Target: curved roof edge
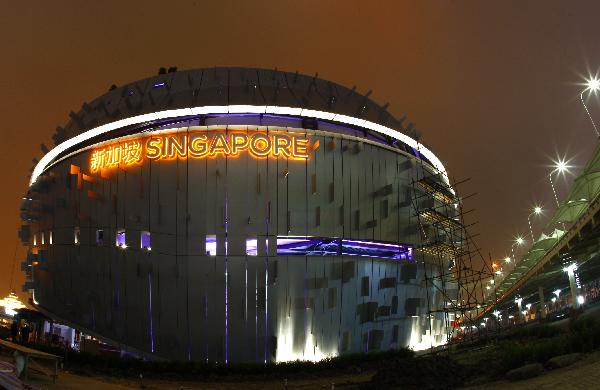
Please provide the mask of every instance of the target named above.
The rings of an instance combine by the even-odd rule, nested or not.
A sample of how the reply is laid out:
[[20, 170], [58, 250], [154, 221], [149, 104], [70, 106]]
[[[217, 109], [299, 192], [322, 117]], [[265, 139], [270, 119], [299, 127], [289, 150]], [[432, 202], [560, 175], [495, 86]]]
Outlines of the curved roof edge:
[[208, 106], [164, 111], [145, 114], [116, 121], [89, 130], [63, 142], [51, 150], [41, 158], [32, 173], [29, 185], [33, 185], [49, 164], [64, 151], [97, 136], [128, 126], [140, 124], [156, 120], [169, 118], [186, 117], [193, 115], [233, 113], [262, 113], [303, 116], [335, 121], [351, 125], [363, 127], [399, 140], [416, 149], [431, 162], [433, 166], [442, 176], [445, 182], [449, 184], [448, 176], [442, 163], [431, 151], [415, 140], [397, 131], [375, 123], [355, 118], [337, 114], [291, 107], [265, 106], [241, 106]]
[[192, 70], [169, 72], [114, 88], [89, 103], [84, 103], [79, 113], [70, 113], [71, 119], [65, 128], [59, 127], [53, 137], [56, 147], [44, 155], [34, 168], [30, 181], [31, 186], [48, 166], [61, 152], [95, 136], [124, 127], [161, 119], [174, 118], [186, 115], [202, 115], [232, 113], [261, 113], [298, 116], [338, 122], [348, 125], [362, 127], [401, 141], [422, 153], [442, 175], [445, 182], [450, 184], [443, 164], [433, 153], [419, 142], [419, 134], [412, 124], [402, 125], [406, 118], [397, 119], [387, 112], [387, 104], [381, 107], [369, 98], [370, 92], [365, 95], [356, 94], [355, 88], [350, 89], [332, 82], [303, 74], [253, 68], [209, 68]]

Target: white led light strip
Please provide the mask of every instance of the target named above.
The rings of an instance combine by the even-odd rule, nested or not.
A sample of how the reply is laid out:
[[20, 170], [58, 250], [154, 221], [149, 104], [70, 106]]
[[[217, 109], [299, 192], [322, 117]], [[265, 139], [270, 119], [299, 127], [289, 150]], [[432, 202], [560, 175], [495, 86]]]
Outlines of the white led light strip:
[[323, 120], [333, 121], [361, 127], [389, 136], [402, 142], [415, 149], [428, 159], [431, 163], [442, 175], [446, 184], [449, 184], [447, 173], [441, 161], [429, 150], [415, 140], [402, 133], [387, 127], [369, 121], [335, 113], [300, 108], [273, 106], [233, 105], [227, 106], [203, 106], [199, 107], [169, 110], [145, 114], [116, 121], [91, 129], [63, 142], [44, 155], [34, 169], [30, 179], [30, 186], [34, 184], [38, 178], [55, 158], [65, 151], [88, 140], [117, 129], [129, 126], [162, 119], [198, 115], [234, 113], [239, 114], [273, 114], [317, 118]]

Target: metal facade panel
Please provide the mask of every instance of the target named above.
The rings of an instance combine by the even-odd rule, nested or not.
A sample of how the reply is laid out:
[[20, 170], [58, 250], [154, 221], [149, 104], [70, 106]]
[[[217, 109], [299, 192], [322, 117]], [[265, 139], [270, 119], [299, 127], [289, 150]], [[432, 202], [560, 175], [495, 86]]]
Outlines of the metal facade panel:
[[295, 161], [281, 158], [277, 160], [284, 163], [287, 174], [284, 173], [284, 180], [280, 183], [280, 187], [285, 187], [285, 191], [279, 193], [286, 196], [287, 213], [289, 216], [286, 222], [288, 234], [295, 236], [308, 236], [308, 225], [310, 221], [309, 213], [307, 208], [308, 204], [308, 187], [307, 166], [308, 162], [302, 161]]
[[247, 192], [248, 186], [247, 180], [250, 180], [248, 173], [248, 156], [246, 154], [236, 157], [227, 157], [226, 162], [225, 192], [226, 204], [227, 228], [228, 254], [234, 256], [244, 256], [246, 253], [246, 234], [249, 216], [247, 211], [249, 200], [255, 197], [255, 194]]

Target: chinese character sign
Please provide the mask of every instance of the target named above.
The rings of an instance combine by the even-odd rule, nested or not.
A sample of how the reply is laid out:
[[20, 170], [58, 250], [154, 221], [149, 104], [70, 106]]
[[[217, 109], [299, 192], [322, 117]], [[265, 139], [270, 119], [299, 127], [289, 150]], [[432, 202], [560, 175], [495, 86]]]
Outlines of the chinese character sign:
[[93, 173], [101, 169], [114, 167], [120, 164], [127, 166], [141, 162], [142, 158], [142, 145], [141, 141], [134, 140], [112, 145], [99, 149], [93, 150], [90, 162], [90, 168]]

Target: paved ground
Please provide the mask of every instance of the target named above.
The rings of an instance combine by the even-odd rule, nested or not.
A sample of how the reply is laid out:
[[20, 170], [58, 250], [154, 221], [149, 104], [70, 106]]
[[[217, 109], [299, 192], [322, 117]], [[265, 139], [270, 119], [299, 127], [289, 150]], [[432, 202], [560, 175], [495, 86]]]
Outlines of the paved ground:
[[[600, 389], [600, 351], [587, 356], [581, 361], [569, 367], [551, 371], [544, 372], [541, 376], [527, 380], [512, 382], [503, 380], [476, 386], [467, 387], [468, 390], [501, 389], [518, 390], [533, 389], [537, 390], [556, 389]], [[88, 377], [62, 372], [56, 384], [52, 384], [49, 380], [41, 378], [32, 379], [30, 383], [45, 389], [59, 389], [72, 390], [78, 389], [123, 390], [141, 387], [139, 381], [105, 377]], [[239, 382], [233, 382], [225, 380], [210, 382], [161, 381], [153, 380], [143, 382], [146, 389], [164, 389], [191, 390], [200, 389], [207, 390], [211, 389], [236, 390], [254, 390], [263, 389], [267, 390], [284, 389], [284, 384], [282, 380]], [[336, 384], [335, 389], [356, 389], [359, 384], [367, 382], [373, 373], [365, 373], [357, 375], [346, 375], [331, 377], [288, 380], [288, 389], [308, 390], [313, 389], [330, 389], [331, 382]]]
[[[123, 390], [137, 388], [152, 389], [203, 390], [216, 389], [231, 390], [256, 390], [263, 389], [267, 390], [284, 389], [284, 380], [274, 380], [232, 381], [225, 378], [219, 378], [212, 381], [199, 381], [195, 382], [171, 380], [150, 380], [128, 379], [98, 375], [94, 376], [77, 375], [69, 372], [61, 371], [55, 384], [50, 378], [30, 372], [30, 378], [25, 382], [41, 389], [55, 390], [53, 389], [70, 390], [88, 389], [93, 390]], [[369, 381], [374, 372], [367, 372], [359, 374], [316, 377], [315, 374], [288, 380], [287, 389], [307, 390], [312, 389], [330, 389], [333, 382], [336, 389], [355, 389], [361, 384]]]
[[[587, 356], [582, 360], [569, 367], [545, 372], [540, 376], [526, 380], [512, 382], [503, 380], [465, 388], [469, 390], [500, 389], [518, 390], [533, 389], [537, 390], [556, 389], [600, 389], [600, 350]], [[124, 390], [136, 388], [141, 388], [139, 380], [131, 380], [101, 376], [87, 376], [77, 375], [67, 372], [61, 372], [55, 385], [47, 378], [34, 376], [27, 382], [38, 387], [51, 390], [55, 389], [74, 390], [78, 389], [111, 390]], [[144, 389], [163, 389], [192, 390], [198, 389], [249, 390], [263, 389], [267, 390], [284, 389], [283, 380], [253, 381], [243, 382], [222, 380], [202, 382], [143, 380]], [[341, 375], [330, 377], [293, 379], [288, 381], [288, 389], [308, 390], [313, 389], [330, 389], [331, 383], [335, 383], [335, 389], [356, 389], [359, 384], [368, 382], [374, 372], [367, 372], [362, 374], [352, 375]]]
[[600, 350], [587, 356], [582, 360], [571, 366], [551, 371], [545, 372], [540, 376], [526, 380], [513, 382], [505, 381], [499, 381], [478, 386], [468, 387], [469, 390], [498, 389], [522, 390], [529, 389], [543, 390], [548, 389], [583, 389], [587, 390], [594, 389], [600, 389]]
[[[551, 371], [546, 371], [538, 377], [526, 380], [513, 382], [503, 380], [465, 388], [470, 390], [507, 389], [523, 390], [528, 389], [542, 390], [549, 389], [600, 389], [600, 350], [586, 356], [580, 361], [569, 367]], [[59, 375], [57, 382], [53, 384], [50, 378], [33, 375], [28, 383], [43, 389], [56, 389], [73, 390], [77, 389], [122, 390], [137, 388], [142, 388], [140, 380], [134, 379], [126, 379], [103, 376], [85, 376], [62, 371]], [[206, 382], [200, 382], [149, 380], [143, 380], [143, 389], [175, 389], [180, 390], [191, 389], [257, 390], [285, 389], [283, 380], [247, 381], [229, 381], [224, 378], [220, 378], [214, 381]], [[369, 381], [374, 372], [365, 372], [360, 374], [327, 376], [321, 377], [308, 376], [289, 380], [287, 389], [330, 389], [333, 382], [336, 389], [355, 389]], [[472, 361], [489, 358], [488, 351], [484, 350], [465, 353], [460, 360]], [[2, 360], [11, 358], [1, 356]], [[600, 311], [592, 314], [597, 315]]]
[[[106, 377], [86, 377], [62, 372], [55, 384], [43, 378], [31, 379], [27, 382], [44, 389], [77, 390], [81, 389], [108, 390], [122, 390], [136, 388], [141, 388], [140, 382]], [[284, 382], [280, 380], [274, 381], [230, 382], [225, 380], [214, 382], [159, 381], [155, 380], [150, 381], [144, 380], [144, 389], [162, 389], [193, 390], [197, 389], [208, 390], [241, 390], [254, 390], [263, 389], [267, 390], [284, 389]], [[331, 389], [331, 383], [335, 383], [335, 389], [354, 389], [358, 383], [367, 382], [372, 374], [365, 375], [339, 376], [332, 378], [319, 378], [288, 381], [288, 389], [327, 389]]]

